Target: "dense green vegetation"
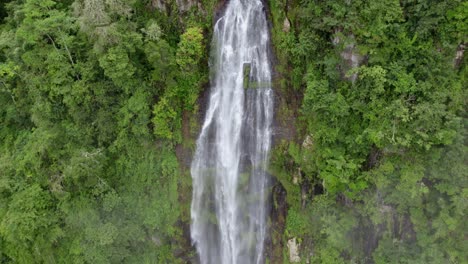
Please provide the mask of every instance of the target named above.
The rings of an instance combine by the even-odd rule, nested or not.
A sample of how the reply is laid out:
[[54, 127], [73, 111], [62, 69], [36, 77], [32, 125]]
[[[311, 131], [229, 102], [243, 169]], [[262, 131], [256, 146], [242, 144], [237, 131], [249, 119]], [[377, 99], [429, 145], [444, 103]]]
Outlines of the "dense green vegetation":
[[[190, 177], [185, 164], [196, 136], [201, 105], [197, 102], [208, 82], [208, 56], [215, 9], [223, 4], [212, 0], [185, 1], [182, 7], [174, 0], [63, 0], [12, 0], [0, 2], [0, 263], [185, 263], [195, 258], [187, 233], [189, 223]], [[466, 219], [468, 194], [466, 148], [467, 56], [455, 57], [463, 44], [467, 45], [468, 5], [466, 1], [404, 0], [364, 1], [268, 0], [273, 48], [276, 52], [276, 87], [278, 124], [292, 130], [291, 137], [277, 138], [270, 170], [286, 193], [286, 200], [274, 197], [274, 208], [287, 204], [287, 215], [272, 217], [272, 251], [280, 251], [282, 256], [268, 252], [270, 263], [289, 262], [286, 240], [295, 237], [299, 240], [301, 260], [316, 263], [462, 263], [468, 260]]]
[[3, 23], [0, 29], [0, 105], [0, 263], [176, 263], [174, 252], [180, 252], [189, 255], [190, 248], [182, 248], [185, 244], [180, 221], [188, 221], [186, 209], [179, 201], [178, 190], [189, 187], [189, 178], [180, 167], [175, 154], [175, 146], [182, 141], [181, 127], [183, 112], [194, 114], [197, 109], [195, 104], [201, 86], [207, 79], [206, 49], [203, 32], [211, 30], [211, 16], [186, 13], [183, 21], [176, 19], [179, 12], [175, 4], [171, 4], [172, 11], [164, 13], [155, 9], [150, 1], [108, 1], [92, 0], [74, 1], [27, 0], [11, 1], [2, 7]]
[[[289, 208], [286, 221], [285, 240], [296, 236], [301, 242], [303, 260], [310, 258], [313, 263], [464, 263], [468, 258], [466, 247], [467, 178], [468, 167], [466, 161], [466, 98], [467, 76], [466, 61], [455, 61], [457, 47], [467, 41], [468, 4], [464, 1], [387, 0], [383, 1], [279, 1], [271, 4], [274, 25], [273, 34], [280, 61], [279, 71], [287, 82], [282, 81], [283, 94], [299, 93], [303, 98], [297, 123], [300, 134], [295, 142], [284, 142], [277, 147], [273, 160], [273, 165], [282, 184], [286, 189]], [[349, 59], [354, 54], [355, 64]], [[288, 21], [291, 29], [284, 26]]]

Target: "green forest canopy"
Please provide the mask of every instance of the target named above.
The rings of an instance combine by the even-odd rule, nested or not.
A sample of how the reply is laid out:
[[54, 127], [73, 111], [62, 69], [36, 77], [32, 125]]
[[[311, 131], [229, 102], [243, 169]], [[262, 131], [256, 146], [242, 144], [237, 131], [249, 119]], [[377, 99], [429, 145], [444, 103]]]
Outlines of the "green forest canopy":
[[[213, 17], [222, 4], [208, 0], [181, 6], [176, 1], [70, 0], [11, 0], [0, 5], [0, 263], [183, 263], [197, 258], [189, 240], [190, 177], [183, 156], [193, 151], [201, 108], [198, 100], [208, 86], [209, 74], [208, 63]], [[464, 49], [467, 44], [467, 1], [403, 0], [365, 1], [267, 0], [272, 42], [276, 55], [275, 91], [279, 102], [276, 110], [278, 119], [291, 114], [296, 132], [293, 138], [278, 138], [271, 156], [271, 173], [286, 193], [285, 202], [274, 197], [273, 208], [284, 202], [288, 208], [285, 222], [272, 223], [272, 245], [267, 253], [270, 263], [289, 262], [285, 239], [298, 238], [302, 260], [310, 259], [314, 263], [464, 263], [468, 257], [466, 217], [468, 192], [466, 149], [466, 104], [467, 70]], [[350, 64], [346, 54], [357, 57], [358, 64]]]

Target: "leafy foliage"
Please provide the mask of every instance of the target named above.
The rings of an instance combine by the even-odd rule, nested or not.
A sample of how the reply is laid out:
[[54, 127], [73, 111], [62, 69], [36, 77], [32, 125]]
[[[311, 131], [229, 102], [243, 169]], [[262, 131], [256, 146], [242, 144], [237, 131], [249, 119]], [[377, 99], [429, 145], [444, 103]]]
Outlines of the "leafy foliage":
[[[314, 263], [450, 263], [462, 263], [468, 257], [460, 246], [463, 242], [465, 208], [458, 203], [466, 194], [466, 152], [465, 148], [466, 98], [466, 61], [454, 66], [454, 59], [460, 44], [466, 42], [466, 29], [459, 23], [466, 20], [465, 3], [461, 1], [305, 1], [277, 1], [272, 6], [273, 36], [280, 63], [278, 67], [290, 88], [303, 90], [301, 114], [296, 125], [303, 126], [302, 143], [284, 143], [273, 152], [274, 173], [287, 191], [288, 212], [285, 238], [296, 237], [302, 240], [302, 253]], [[291, 21], [291, 29], [285, 30], [284, 19]]]
[[182, 228], [189, 224], [180, 220], [187, 207], [179, 202], [179, 190], [183, 171], [175, 154], [175, 146], [182, 141], [181, 135], [182, 113], [186, 111], [196, 114], [195, 100], [207, 75], [204, 34], [206, 17], [190, 15], [190, 26], [178, 23], [171, 26], [177, 30], [167, 30], [167, 24], [174, 15], [168, 12], [154, 12], [146, 5], [141, 5], [138, 1], [104, 0], [48, 1], [26, 0], [7, 3], [1, 13], [0, 36], [0, 195], [0, 263], [178, 263], [184, 261], [173, 254], [184, 250], [188, 256], [191, 249], [179, 244], [183, 239]]
[[[189, 10], [177, 7], [177, 1], [69, 0], [11, 0], [0, 3], [0, 173], [0, 263], [190, 263], [193, 253], [184, 230], [189, 224], [190, 179], [176, 155], [183, 148], [191, 145], [190, 135], [198, 113], [197, 99], [208, 81], [208, 45], [217, 1], [201, 0]], [[272, 153], [270, 171], [287, 192], [288, 216], [277, 221], [284, 221], [284, 239], [295, 237], [300, 241], [302, 257], [314, 263], [462, 263], [467, 259], [465, 215], [467, 211], [466, 110], [467, 69], [466, 65], [467, 1], [402, 0], [364, 1], [275, 0], [269, 2], [273, 45], [276, 50], [277, 93], [292, 109], [279, 108], [297, 115], [297, 119], [287, 121], [298, 126], [297, 139], [280, 141]]]

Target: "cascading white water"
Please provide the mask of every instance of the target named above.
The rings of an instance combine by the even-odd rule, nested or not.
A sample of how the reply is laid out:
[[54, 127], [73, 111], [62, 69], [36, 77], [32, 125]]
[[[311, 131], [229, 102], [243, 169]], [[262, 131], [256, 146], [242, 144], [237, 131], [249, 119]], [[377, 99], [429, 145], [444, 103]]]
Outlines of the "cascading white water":
[[198, 141], [191, 169], [193, 180], [193, 188], [191, 237], [197, 248], [201, 263], [224, 264], [238, 264], [261, 263], [265, 261], [263, 255], [266, 230], [268, 177], [265, 171], [271, 142], [271, 125], [273, 117], [273, 93], [271, 89], [271, 68], [268, 56], [269, 35], [264, 7], [261, 0], [230, 0], [223, 16], [215, 24], [212, 48], [211, 68], [212, 72], [211, 80], [212, 84], [209, 105]]

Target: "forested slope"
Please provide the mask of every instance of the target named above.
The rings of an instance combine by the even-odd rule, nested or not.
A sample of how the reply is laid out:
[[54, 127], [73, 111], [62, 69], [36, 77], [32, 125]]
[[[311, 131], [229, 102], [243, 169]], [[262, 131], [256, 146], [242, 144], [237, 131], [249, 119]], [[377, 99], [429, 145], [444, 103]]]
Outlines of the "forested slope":
[[26, 0], [3, 3], [0, 42], [0, 79], [0, 123], [0, 263], [175, 263], [175, 253], [182, 259], [189, 258], [190, 244], [183, 235], [180, 222], [189, 222], [188, 205], [179, 200], [190, 200], [190, 176], [182, 172], [175, 154], [175, 146], [182, 142], [182, 116], [192, 117], [197, 108], [196, 101], [202, 84], [207, 82], [207, 50], [203, 32], [211, 30], [211, 9], [182, 13], [174, 2], [167, 4], [167, 11], [161, 12], [152, 1], [104, 1], [94, 0], [74, 1]]
[[[214, 17], [222, 11], [223, 1], [121, 0], [11, 0], [0, 3], [0, 263], [176, 263], [197, 262], [189, 237], [191, 180], [188, 168], [206, 102], [205, 93], [209, 86], [208, 58]], [[276, 124], [270, 171], [276, 182], [272, 188], [271, 236], [266, 254], [270, 263], [285, 263], [291, 260], [286, 241], [296, 237], [300, 261], [319, 263], [463, 263], [467, 261], [466, 224], [467, 201], [466, 118], [467, 78], [466, 57], [468, 4], [464, 1], [406, 0], [360, 1], [266, 0], [271, 25], [272, 51], [275, 68]]]
[[[272, 170], [285, 190], [288, 208], [282, 241], [296, 237], [301, 246], [299, 252], [302, 261], [309, 259], [315, 263], [463, 263], [467, 261], [466, 226], [467, 199], [466, 116], [467, 75], [465, 49], [467, 38], [467, 22], [468, 4], [463, 1], [386, 0], [382, 1], [275, 1], [270, 3], [273, 23], [273, 37], [278, 58], [279, 94], [287, 98], [278, 111], [296, 117], [297, 136], [292, 140], [279, 142], [272, 159]], [[287, 113], [295, 98], [303, 102], [294, 114]], [[290, 123], [291, 118], [285, 118], [285, 126]]]

